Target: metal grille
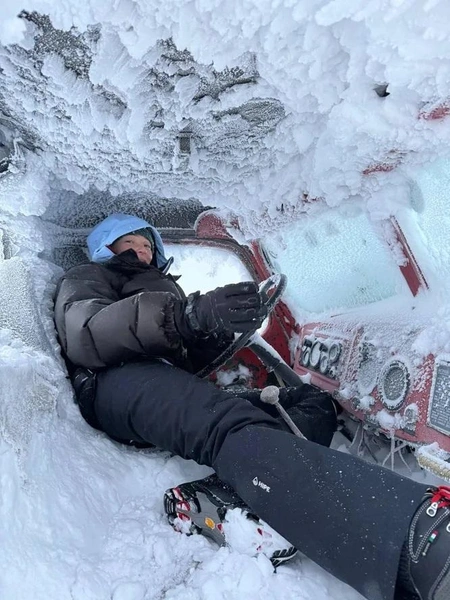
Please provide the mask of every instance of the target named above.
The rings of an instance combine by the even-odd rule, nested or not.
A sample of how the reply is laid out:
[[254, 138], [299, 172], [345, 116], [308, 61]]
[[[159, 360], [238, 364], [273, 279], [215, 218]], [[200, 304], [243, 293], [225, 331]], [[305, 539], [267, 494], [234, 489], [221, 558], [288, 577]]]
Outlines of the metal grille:
[[429, 425], [434, 428], [445, 433], [450, 434], [450, 362], [441, 362], [437, 364], [435, 371], [428, 418]]

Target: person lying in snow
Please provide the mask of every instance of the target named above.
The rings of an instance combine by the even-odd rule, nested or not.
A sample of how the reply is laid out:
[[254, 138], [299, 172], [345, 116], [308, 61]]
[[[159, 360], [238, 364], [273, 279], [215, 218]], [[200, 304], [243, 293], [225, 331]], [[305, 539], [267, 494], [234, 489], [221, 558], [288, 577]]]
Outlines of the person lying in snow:
[[260, 402], [258, 390], [234, 396], [193, 374], [219, 354], [232, 341], [234, 332], [245, 332], [261, 324], [266, 312], [254, 282], [233, 283], [204, 294], [195, 293], [187, 298], [173, 276], [164, 272], [167, 262], [158, 230], [142, 219], [129, 215], [112, 214], [93, 229], [87, 240], [91, 262], [71, 268], [59, 281], [55, 302], [55, 323], [82, 415], [89, 424], [121, 442], [160, 448], [213, 468], [216, 474], [200, 481], [183, 484], [165, 493], [165, 510], [172, 524], [182, 515], [194, 529], [221, 541], [227, 509], [240, 508], [260, 526], [262, 519], [290, 542], [272, 553], [274, 566], [293, 555], [294, 547], [370, 600], [448, 600], [450, 596], [450, 487], [430, 488], [328, 447], [336, 426], [336, 411], [330, 396], [309, 386], [282, 390], [280, 398], [307, 440], [292, 435], [269, 405]]

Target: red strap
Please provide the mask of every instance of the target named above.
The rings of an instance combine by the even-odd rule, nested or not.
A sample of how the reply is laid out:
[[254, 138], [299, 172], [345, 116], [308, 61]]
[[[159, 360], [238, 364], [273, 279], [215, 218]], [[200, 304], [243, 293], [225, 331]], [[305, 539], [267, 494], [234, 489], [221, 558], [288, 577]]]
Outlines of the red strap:
[[432, 503], [438, 503], [438, 508], [450, 506], [450, 486], [441, 486], [436, 489], [432, 498]]

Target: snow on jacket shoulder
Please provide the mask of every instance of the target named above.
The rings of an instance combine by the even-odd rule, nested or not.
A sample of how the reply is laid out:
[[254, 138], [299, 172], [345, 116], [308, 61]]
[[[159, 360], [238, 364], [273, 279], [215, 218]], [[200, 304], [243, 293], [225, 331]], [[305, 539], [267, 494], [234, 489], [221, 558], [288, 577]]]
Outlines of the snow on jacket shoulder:
[[55, 303], [55, 322], [61, 345], [68, 359], [76, 366], [97, 369], [147, 357], [161, 357], [178, 362], [182, 357], [183, 345], [174, 323], [174, 307], [176, 301], [184, 299], [184, 294], [173, 278], [162, 273], [155, 267], [142, 266], [131, 251], [102, 264], [91, 263], [74, 267], [63, 276], [58, 285]]

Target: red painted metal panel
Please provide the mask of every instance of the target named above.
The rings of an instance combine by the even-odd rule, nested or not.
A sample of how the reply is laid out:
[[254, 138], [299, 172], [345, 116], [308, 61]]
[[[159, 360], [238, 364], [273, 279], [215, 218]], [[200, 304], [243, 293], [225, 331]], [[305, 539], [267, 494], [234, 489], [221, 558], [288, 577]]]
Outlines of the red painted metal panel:
[[391, 222], [395, 233], [396, 239], [402, 250], [403, 255], [405, 259], [404, 264], [400, 265], [399, 267], [414, 297], [420, 292], [418, 291], [429, 289], [429, 286], [421, 269], [410, 247], [402, 230], [395, 217], [391, 217]]

